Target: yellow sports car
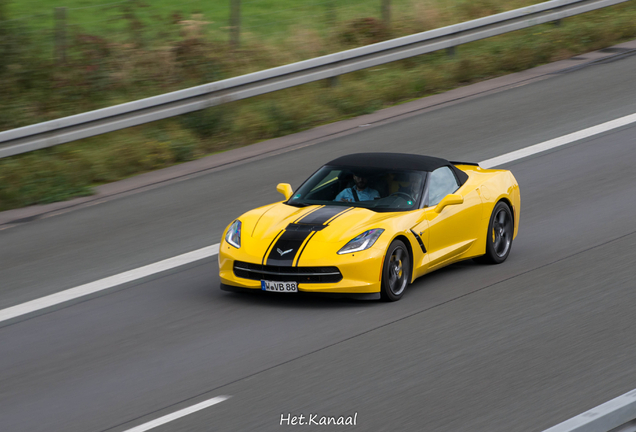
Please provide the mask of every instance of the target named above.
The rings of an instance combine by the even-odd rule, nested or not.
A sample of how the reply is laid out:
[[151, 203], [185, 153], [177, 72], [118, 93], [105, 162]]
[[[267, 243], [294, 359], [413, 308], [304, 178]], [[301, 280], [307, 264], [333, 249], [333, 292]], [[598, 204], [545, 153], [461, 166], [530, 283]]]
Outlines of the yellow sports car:
[[328, 163], [317, 171], [294, 192], [289, 184], [278, 184], [277, 189], [286, 200], [249, 211], [231, 223], [224, 233], [218, 254], [221, 289], [231, 291], [267, 291], [281, 293], [310, 292], [367, 299], [400, 300], [409, 284], [422, 275], [458, 261], [473, 258], [489, 263], [500, 263], [506, 260], [518, 231], [520, 211], [520, 195], [518, 183], [508, 170], [481, 169], [477, 164], [450, 161], [428, 156], [388, 153], [364, 153], [343, 156]]

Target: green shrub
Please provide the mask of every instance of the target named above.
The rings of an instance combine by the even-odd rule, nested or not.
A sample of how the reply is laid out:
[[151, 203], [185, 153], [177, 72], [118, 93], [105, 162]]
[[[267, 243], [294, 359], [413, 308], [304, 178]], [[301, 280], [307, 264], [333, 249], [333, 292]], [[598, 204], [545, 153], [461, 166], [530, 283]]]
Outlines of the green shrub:
[[208, 139], [230, 128], [231, 128], [231, 118], [224, 106], [213, 107], [197, 111], [179, 116], [179, 120], [182, 126], [191, 131], [201, 139]]
[[[88, 178], [80, 160], [72, 159], [64, 161], [51, 156], [39, 155], [35, 157], [31, 156], [13, 160], [0, 161], [0, 211], [26, 205], [47, 203], [64, 200], [76, 196], [90, 195], [92, 192]], [[28, 169], [25, 169], [25, 165], [20, 161], [28, 163]]]
[[294, 115], [291, 110], [285, 107], [281, 104], [275, 101], [271, 101], [263, 105], [268, 125], [268, 129], [270, 136], [275, 137], [281, 136], [293, 133], [300, 130], [303, 126], [302, 115]]
[[175, 162], [182, 162], [189, 161], [195, 159], [196, 145], [194, 142], [186, 142], [177, 140], [169, 143], [170, 150], [174, 158]]
[[343, 46], [356, 46], [372, 44], [385, 40], [389, 38], [389, 32], [383, 22], [373, 17], [367, 17], [363, 18], [357, 19], [345, 23], [344, 28], [337, 33], [337, 39]]

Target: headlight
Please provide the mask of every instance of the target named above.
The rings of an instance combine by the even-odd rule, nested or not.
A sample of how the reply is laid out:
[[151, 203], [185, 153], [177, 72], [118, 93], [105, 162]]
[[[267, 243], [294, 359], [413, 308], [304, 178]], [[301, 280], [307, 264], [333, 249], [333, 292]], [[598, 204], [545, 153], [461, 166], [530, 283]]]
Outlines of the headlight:
[[372, 247], [382, 233], [383, 233], [384, 229], [373, 229], [365, 232], [359, 235], [350, 241], [342, 248], [337, 252], [340, 254], [351, 253], [361, 251]]
[[241, 248], [241, 227], [242, 225], [240, 220], [235, 220], [231, 225], [228, 230], [225, 237], [226, 242], [233, 246], [237, 248]]

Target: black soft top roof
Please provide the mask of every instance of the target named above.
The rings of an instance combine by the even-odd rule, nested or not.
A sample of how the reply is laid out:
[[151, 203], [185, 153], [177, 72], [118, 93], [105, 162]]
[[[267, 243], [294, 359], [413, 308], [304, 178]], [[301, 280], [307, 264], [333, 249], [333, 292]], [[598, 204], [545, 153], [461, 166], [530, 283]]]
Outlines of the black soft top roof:
[[468, 175], [464, 172], [455, 167], [452, 163], [447, 160], [440, 158], [422, 155], [395, 153], [358, 153], [343, 156], [329, 162], [325, 165], [336, 166], [345, 166], [353, 168], [372, 168], [389, 169], [412, 170], [431, 172], [443, 166], [448, 166], [455, 174], [461, 186], [468, 178]]

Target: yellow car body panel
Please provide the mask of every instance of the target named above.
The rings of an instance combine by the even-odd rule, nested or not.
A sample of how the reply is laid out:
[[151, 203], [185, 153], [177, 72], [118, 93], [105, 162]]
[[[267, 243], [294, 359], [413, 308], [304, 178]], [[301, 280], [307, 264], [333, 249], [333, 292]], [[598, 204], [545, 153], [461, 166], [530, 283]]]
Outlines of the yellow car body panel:
[[[341, 281], [330, 283], [298, 283], [298, 291], [330, 293], [379, 293], [381, 289], [381, 274], [387, 249], [395, 239], [400, 238], [408, 246], [412, 264], [411, 282], [422, 275], [455, 262], [484, 255], [490, 218], [496, 203], [504, 201], [512, 208], [515, 238], [518, 232], [520, 212], [520, 198], [519, 187], [513, 175], [507, 170], [484, 169], [474, 165], [456, 164], [457, 168], [468, 174], [468, 179], [454, 194], [463, 197], [463, 203], [445, 206], [439, 213], [432, 207], [400, 212], [375, 212], [366, 208], [341, 206], [336, 209], [333, 216], [322, 223], [321, 229], [309, 235], [302, 243], [291, 262], [294, 267], [337, 267], [342, 275]], [[227, 230], [223, 234], [218, 257], [221, 283], [231, 287], [261, 290], [261, 281], [236, 276], [233, 266], [237, 262], [265, 265], [274, 245], [290, 225], [326, 211], [327, 206], [311, 206], [299, 208], [279, 202], [249, 211], [238, 218], [242, 224], [241, 247], [237, 248], [225, 241]], [[338, 254], [339, 250], [352, 239], [371, 228], [385, 230], [371, 248], [353, 253]]]

